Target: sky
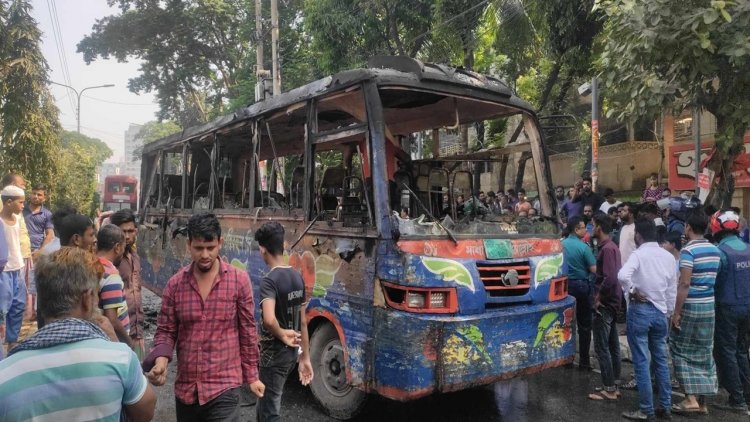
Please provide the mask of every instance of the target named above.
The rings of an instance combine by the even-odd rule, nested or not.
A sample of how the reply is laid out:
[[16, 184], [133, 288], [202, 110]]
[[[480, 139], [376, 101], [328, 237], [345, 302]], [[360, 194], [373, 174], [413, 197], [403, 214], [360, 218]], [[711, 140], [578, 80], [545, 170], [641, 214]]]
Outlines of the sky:
[[[81, 54], [76, 52], [77, 43], [89, 34], [97, 19], [119, 13], [119, 9], [109, 7], [106, 0], [32, 0], [33, 14], [42, 32], [42, 50], [50, 68], [49, 79], [53, 81], [71, 86], [80, 92], [85, 87], [114, 83], [114, 87], [85, 90], [81, 99], [81, 133], [105, 141], [114, 152], [108, 162], [118, 161], [123, 155], [124, 133], [131, 124], [142, 124], [154, 119], [158, 107], [150, 93], [136, 95], [127, 89], [128, 79], [138, 76], [139, 61], [135, 60], [120, 64], [115, 59], [105, 60], [98, 59], [87, 66]], [[76, 131], [75, 94], [70, 89], [52, 84], [50, 89], [60, 110], [60, 120], [64, 129]], [[59, 23], [60, 34], [70, 82], [64, 78], [63, 64], [58, 51], [53, 22], [54, 15]]]

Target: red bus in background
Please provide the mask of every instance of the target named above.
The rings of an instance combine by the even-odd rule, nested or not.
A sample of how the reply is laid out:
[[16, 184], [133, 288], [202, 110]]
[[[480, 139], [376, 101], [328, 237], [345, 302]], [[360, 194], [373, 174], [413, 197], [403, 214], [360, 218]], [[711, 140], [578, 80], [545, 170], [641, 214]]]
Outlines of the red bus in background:
[[117, 211], [123, 209], [131, 209], [135, 211], [137, 208], [137, 180], [134, 176], [118, 175], [112, 175], [105, 178], [103, 194], [103, 206], [102, 211]]

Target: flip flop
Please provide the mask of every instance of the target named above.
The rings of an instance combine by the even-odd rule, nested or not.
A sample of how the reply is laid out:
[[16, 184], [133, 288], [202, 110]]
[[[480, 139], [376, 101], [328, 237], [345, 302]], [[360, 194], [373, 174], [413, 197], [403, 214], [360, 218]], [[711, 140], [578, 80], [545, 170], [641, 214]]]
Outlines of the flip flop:
[[692, 414], [707, 414], [707, 409], [703, 409], [699, 406], [694, 408], [685, 406], [681, 401], [681, 403], [673, 404], [670, 410], [674, 413], [683, 415]]
[[618, 396], [615, 392], [615, 398], [611, 398], [606, 396], [600, 391], [599, 392], [591, 393], [588, 396], [589, 399], [595, 401], [616, 401], [618, 400]]
[[[594, 388], [595, 392], [598, 393], [602, 391], [604, 391], [604, 387], [600, 386]], [[615, 395], [620, 398], [621, 394], [620, 390], [615, 390]]]

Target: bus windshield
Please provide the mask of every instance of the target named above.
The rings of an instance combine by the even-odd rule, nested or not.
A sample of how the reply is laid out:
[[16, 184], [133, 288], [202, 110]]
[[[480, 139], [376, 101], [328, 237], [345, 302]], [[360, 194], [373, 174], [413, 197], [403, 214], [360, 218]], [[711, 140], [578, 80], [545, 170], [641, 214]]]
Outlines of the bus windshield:
[[421, 91], [392, 88], [380, 89], [388, 138], [398, 139], [401, 147], [412, 160], [399, 160], [390, 199], [394, 223], [403, 237], [483, 236], [492, 237], [522, 235], [559, 235], [549, 195], [549, 179], [543, 168], [542, 146], [537, 123], [533, 118], [511, 107], [474, 98], [462, 98]]

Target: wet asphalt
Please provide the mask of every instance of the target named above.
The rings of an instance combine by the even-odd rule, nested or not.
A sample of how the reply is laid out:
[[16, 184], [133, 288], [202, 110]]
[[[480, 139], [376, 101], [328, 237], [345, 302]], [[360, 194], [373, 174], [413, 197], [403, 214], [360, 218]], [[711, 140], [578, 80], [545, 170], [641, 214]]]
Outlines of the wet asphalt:
[[[459, 392], [433, 395], [419, 400], [404, 403], [392, 401], [376, 396], [371, 396], [362, 412], [354, 421], [385, 421], [389, 422], [438, 421], [452, 422], [479, 421], [511, 421], [515, 422], [536, 421], [626, 421], [619, 415], [624, 411], [635, 410], [638, 406], [637, 391], [623, 391], [619, 400], [612, 402], [600, 402], [589, 400], [587, 395], [602, 383], [598, 371], [582, 371], [574, 367], [550, 369], [541, 373]], [[309, 388], [303, 387], [295, 377], [296, 372], [292, 372], [285, 386], [282, 407], [282, 419], [286, 421], [301, 421], [308, 422], [333, 421], [316, 402]], [[174, 361], [171, 365], [167, 384], [156, 388], [158, 400], [154, 421], [165, 422], [175, 422], [173, 385], [176, 373], [176, 366]], [[711, 408], [709, 416], [673, 416], [672, 421], [750, 421], [750, 416], [737, 415]], [[161, 300], [150, 292], [144, 291], [144, 309], [147, 321], [146, 334], [147, 345], [152, 339], [155, 328], [155, 317]], [[241, 421], [255, 421], [255, 406], [242, 406]], [[623, 376], [628, 380], [632, 372], [632, 364], [623, 361]], [[682, 400], [682, 394], [677, 390], [673, 396], [673, 403]], [[722, 394], [715, 400], [724, 400], [726, 396]]]

